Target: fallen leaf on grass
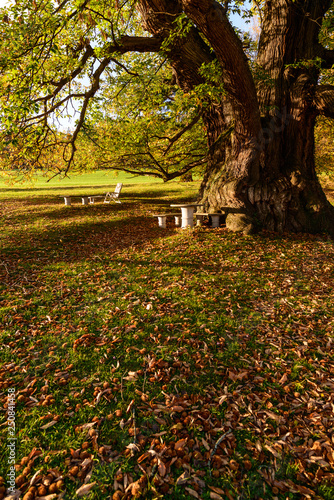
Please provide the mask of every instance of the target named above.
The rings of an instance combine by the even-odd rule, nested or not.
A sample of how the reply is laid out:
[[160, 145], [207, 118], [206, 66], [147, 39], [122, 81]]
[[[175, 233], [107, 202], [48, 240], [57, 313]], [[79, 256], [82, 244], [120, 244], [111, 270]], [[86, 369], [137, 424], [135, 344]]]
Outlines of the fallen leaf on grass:
[[80, 497], [83, 496], [87, 495], [90, 491], [97, 483], [96, 482], [92, 482], [94, 483], [86, 484], [82, 485], [77, 491], [76, 489], [76, 495]]
[[146, 452], [142, 454], [137, 460], [138, 463], [140, 463], [147, 459], [150, 455]]
[[135, 443], [131, 443], [125, 447], [127, 448], [125, 449], [128, 449], [134, 452], [136, 451], [140, 451], [140, 449]]
[[104, 393], [108, 392], [108, 389], [104, 390], [106, 391], [100, 391], [97, 395], [95, 400], [95, 404], [96, 406], [99, 402], [101, 398]]
[[168, 431], [163, 431], [159, 433], [155, 433], [151, 435], [155, 437], [160, 437], [168, 433], [166, 432]]
[[220, 495], [213, 492], [210, 492], [210, 498], [213, 500], [223, 500], [223, 497]]
[[[174, 431], [178, 431], [182, 429], [183, 429], [183, 424], [180, 422], [176, 423], [178, 424], [173, 425], [170, 429], [171, 431], [176, 430]], [[156, 419], [158, 423], [162, 423], [164, 425], [166, 422], [161, 419], [158, 419], [156, 416]]]
[[40, 474], [41, 470], [42, 469], [38, 469], [35, 473], [30, 480], [29, 485], [30, 486], [32, 486], [33, 485], [35, 481], [37, 476]]
[[[126, 412], [127, 413], [129, 413], [134, 403], [134, 399], [133, 401], [132, 399], [128, 406]], [[129, 374], [136, 374], [137, 376], [137, 372], [129, 372]], [[126, 377], [125, 378], [126, 380]]]
[[192, 481], [198, 485], [196, 486], [198, 486], [202, 489], [203, 489], [207, 486], [206, 485], [205, 481], [204, 481], [196, 476], [197, 475], [193, 475], [192, 477]]
[[126, 492], [130, 490], [131, 490], [131, 495], [135, 497], [138, 497], [138, 495], [141, 495], [142, 491], [142, 485], [138, 482], [140, 481], [137, 481], [131, 484], [127, 487]]
[[28, 460], [30, 460], [34, 457], [41, 455], [44, 452], [40, 449], [38, 449], [34, 447], [31, 451], [28, 456]]
[[131, 381], [135, 381], [138, 379], [138, 375], [137, 372], [129, 371], [128, 374], [128, 376], [124, 377], [123, 376], [124, 380]]
[[235, 500], [231, 493], [230, 494], [229, 490], [226, 490], [225, 493], [226, 497], [227, 495], [228, 500]]
[[61, 498], [59, 494], [59, 497], [57, 493], [52, 493], [54, 494], [44, 495], [46, 496], [35, 497], [39, 500], [54, 500], [56, 498]]
[[184, 484], [189, 480], [190, 476], [189, 472], [187, 471], [185, 471], [182, 475], [177, 478], [176, 483], [177, 486]]
[[44, 425], [39, 428], [44, 430], [49, 428], [50, 427], [51, 427], [57, 423], [57, 421], [53, 420]]
[[87, 468], [91, 463], [92, 465], [93, 460], [91, 458], [87, 458], [81, 463], [81, 467], [83, 468], [85, 467]]
[[272, 447], [268, 445], [265, 445], [265, 448], [277, 458], [280, 456], [278, 452]]
[[184, 410], [184, 408], [180, 406], [174, 406], [169, 409], [173, 412], [183, 412]]
[[281, 416], [275, 413], [268, 410], [265, 410], [264, 414], [265, 413], [266, 413], [268, 417], [275, 421], [279, 423], [284, 421], [284, 418]]
[[187, 439], [182, 439], [178, 440], [175, 444], [175, 450], [179, 450], [183, 448], [185, 445], [187, 441]]
[[310, 458], [305, 460], [309, 463], [315, 463], [320, 466], [327, 467], [331, 466], [330, 465], [329, 463], [324, 460], [323, 459], [322, 457], [312, 456]]
[[281, 378], [278, 383], [282, 385], [288, 380], [288, 376], [286, 372]]
[[203, 438], [202, 439], [202, 443], [206, 450], [209, 451], [210, 449], [210, 447], [207, 441]]
[[294, 483], [290, 480], [285, 481], [285, 483], [289, 488], [291, 492], [295, 493], [299, 493], [305, 495], [306, 498], [311, 498], [309, 497], [315, 496], [315, 492], [312, 490], [304, 486], [299, 485]]
[[159, 459], [159, 463], [158, 468], [159, 474], [162, 478], [163, 477], [166, 475], [166, 468], [164, 463]]
[[233, 371], [228, 371], [228, 377], [233, 381], [239, 380], [243, 380], [243, 379], [248, 377], [248, 371], [242, 371], [238, 373], [236, 373]]
[[220, 487], [209, 486], [210, 489], [214, 492], [218, 494], [223, 494], [225, 493], [223, 489], [219, 488]]
[[96, 425], [97, 422], [94, 421], [94, 422], [87, 423], [82, 425], [81, 427], [80, 425], [81, 430], [86, 430], [91, 428], [95, 425]]
[[200, 497], [196, 491], [188, 487], [184, 488], [187, 490], [190, 495], [198, 499], [200, 499]]

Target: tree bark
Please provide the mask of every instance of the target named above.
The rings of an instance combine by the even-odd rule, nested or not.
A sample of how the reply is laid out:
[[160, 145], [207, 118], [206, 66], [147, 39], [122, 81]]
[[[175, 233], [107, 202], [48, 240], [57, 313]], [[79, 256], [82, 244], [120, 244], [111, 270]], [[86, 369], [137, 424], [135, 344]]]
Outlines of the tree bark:
[[[242, 229], [248, 232], [254, 231], [254, 209], [247, 195], [247, 187], [259, 181], [260, 152], [257, 146], [257, 141], [261, 128], [260, 116], [255, 84], [241, 42], [229, 22], [224, 8], [214, 0], [183, 0], [182, 3], [185, 11], [208, 40], [214, 51], [221, 66], [223, 83], [226, 94], [223, 104], [225, 119], [231, 125], [223, 131], [219, 140], [214, 144], [200, 191], [201, 201], [210, 210], [216, 211], [228, 207], [227, 226], [234, 230]], [[216, 122], [208, 117], [208, 122]]]
[[[257, 94], [261, 123], [256, 139], [255, 149], [259, 155], [259, 175], [257, 180], [252, 178], [245, 184], [238, 182], [238, 170], [230, 159], [237, 154], [233, 149], [225, 159], [225, 165], [208, 165], [201, 191], [201, 200], [211, 209], [216, 211], [227, 207], [227, 226], [233, 230], [251, 232], [258, 227], [281, 232], [286, 231], [327, 232], [334, 236], [334, 208], [327, 200], [316, 175], [314, 156], [314, 127], [317, 114], [333, 117], [334, 92], [332, 87], [317, 85], [320, 71], [316, 63], [311, 61], [317, 57], [319, 31], [322, 17], [330, 5], [331, 1], [296, 1], [279, 0], [267, 2], [264, 14], [257, 64], [267, 74], [267, 81], [257, 82]], [[237, 162], [249, 163], [249, 153], [243, 158], [243, 152], [248, 151], [247, 145], [241, 144]], [[241, 116], [232, 109], [233, 120], [239, 120]], [[188, 0], [184, 2], [195, 7], [196, 2]], [[243, 105], [248, 109], [249, 93]], [[251, 161], [257, 162], [254, 153]], [[231, 91], [231, 103], [235, 99]], [[211, 31], [212, 38], [217, 36]], [[245, 202], [238, 205], [239, 200]]]
[[[268, 2], [265, 10], [257, 63], [267, 73], [271, 80], [271, 85], [258, 83], [258, 96], [263, 125], [259, 143], [263, 153], [261, 168], [260, 181], [247, 190], [251, 203], [255, 206], [261, 224], [267, 228], [281, 231], [334, 232], [334, 209], [326, 199], [315, 172], [314, 149], [314, 127], [320, 104], [325, 98], [325, 93], [319, 93], [318, 82], [320, 70], [316, 63], [318, 39], [322, 17], [331, 4], [331, 0], [319, 1], [294, 1], [281, 0], [274, 2]], [[328, 91], [325, 99], [330, 100]]]
[[328, 232], [334, 236], [334, 209], [327, 200], [315, 174], [314, 149], [314, 128], [317, 114], [333, 117], [334, 92], [332, 87], [318, 85], [320, 70], [315, 59], [322, 55], [328, 65], [333, 53], [320, 47], [318, 39], [323, 16], [331, 5], [332, 0], [267, 0], [263, 11], [262, 29], [256, 66], [266, 78], [255, 78], [251, 71], [241, 43], [229, 22], [222, 4], [212, 0], [138, 0], [139, 7], [145, 28], [156, 37], [166, 38], [176, 28], [172, 21], [184, 11], [194, 24], [186, 38], [174, 38], [170, 47], [169, 58], [180, 87], [187, 92], [203, 81], [199, 72], [200, 66], [216, 57], [220, 64], [225, 94], [220, 104], [211, 105], [202, 114], [208, 137], [209, 158], [199, 195], [200, 201], [210, 210], [227, 211], [226, 224], [230, 229], [248, 233], [260, 228], [282, 231]]

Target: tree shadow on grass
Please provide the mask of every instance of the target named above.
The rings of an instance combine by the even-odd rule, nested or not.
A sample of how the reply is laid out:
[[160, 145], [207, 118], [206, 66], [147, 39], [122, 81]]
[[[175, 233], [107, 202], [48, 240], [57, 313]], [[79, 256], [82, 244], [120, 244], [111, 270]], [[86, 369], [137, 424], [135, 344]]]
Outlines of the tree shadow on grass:
[[13, 232], [2, 241], [1, 261], [6, 264], [8, 269], [16, 268], [15, 262], [20, 261], [20, 267], [27, 265], [28, 267], [38, 265], [44, 266], [53, 263], [63, 261], [70, 263], [88, 260], [94, 256], [106, 254], [114, 254], [131, 247], [140, 248], [161, 237], [170, 235], [175, 231], [175, 227], [172, 223], [165, 231], [159, 228], [157, 222], [154, 218], [141, 215], [118, 218], [101, 221], [72, 221], [67, 225], [58, 226], [54, 225], [45, 227], [41, 226], [32, 228], [28, 231], [23, 227]]
[[[26, 268], [46, 267], [63, 261], [69, 264], [87, 261], [95, 258], [108, 259], [119, 259], [127, 249], [142, 251], [147, 246], [154, 252], [155, 241], [167, 238], [179, 231], [184, 231], [175, 227], [173, 220], [168, 221], [166, 229], [159, 228], [155, 218], [143, 215], [139, 215], [101, 221], [93, 221], [71, 222], [67, 225], [63, 226], [40, 227], [27, 231], [23, 229], [15, 232], [2, 243], [1, 261], [10, 270]], [[274, 233], [262, 233], [246, 241], [255, 248], [258, 242], [272, 244], [310, 242], [319, 238], [308, 235], [296, 234], [280, 236]], [[213, 260], [208, 263], [203, 262], [201, 257], [188, 259], [186, 250], [180, 255], [178, 249], [174, 251], [176, 255], [174, 260], [173, 250], [169, 250], [169, 260], [191, 269], [197, 268], [208, 269], [216, 268], [217, 261]], [[221, 239], [222, 249], [226, 246], [227, 255], [233, 255], [239, 248], [243, 236], [229, 233], [223, 230], [216, 236]], [[205, 246], [207, 235], [205, 231], [198, 236], [201, 243]], [[149, 251], [147, 263], [155, 264]], [[194, 233], [189, 233], [189, 244], [195, 238]], [[169, 263], [164, 258], [166, 267], [177, 265]], [[232, 262], [228, 267], [231, 271]], [[236, 266], [236, 272], [240, 269]]]
[[[149, 200], [139, 203], [132, 201], [119, 204], [110, 204], [76, 205], [69, 207], [52, 204], [40, 207], [35, 200], [24, 199], [21, 206], [4, 216], [0, 263], [0, 272], [5, 272], [6, 283], [11, 281], [11, 275], [18, 275], [24, 269], [44, 267], [61, 262], [73, 263], [86, 261], [95, 258], [110, 258], [131, 248], [140, 250], [146, 246], [153, 246], [157, 240], [171, 236], [180, 230], [175, 228], [174, 219], [167, 219], [167, 229], [158, 228], [157, 219], [151, 216], [162, 208], [165, 211], [172, 201], [159, 199]], [[262, 233], [247, 240], [263, 243], [273, 241], [282, 242], [303, 241], [308, 242], [319, 237], [301, 234], [279, 236], [277, 233]], [[237, 250], [237, 244], [245, 237], [238, 235], [230, 235], [226, 241], [232, 253]], [[187, 266], [191, 268], [207, 265], [196, 258], [194, 263], [187, 262]], [[3, 206], [4, 214], [12, 204], [12, 200]], [[204, 246], [207, 238], [205, 231], [201, 237]], [[222, 232], [221, 237], [223, 246], [226, 233]]]
[[72, 221], [95, 217], [98, 225], [98, 217], [104, 218], [105, 216], [120, 217], [143, 213], [148, 216], [161, 211], [167, 212], [172, 210], [169, 204], [185, 201], [181, 198], [170, 199], [144, 198], [137, 200], [135, 195], [134, 198], [121, 201], [121, 203], [104, 203], [100, 201], [93, 204], [84, 205], [80, 202], [67, 207], [62, 203], [55, 203], [53, 199], [48, 201], [42, 196], [40, 201], [35, 199], [12, 200], [3, 201], [4, 211], [4, 223], [13, 225], [30, 224], [57, 221], [69, 222]]
[[[8, 187], [0, 188], [0, 193], [22, 193], [26, 194], [38, 192], [58, 192], [57, 196], [61, 197], [64, 191], [65, 195], [66, 194], [72, 191], [79, 191], [86, 192], [94, 194], [96, 190], [100, 189], [105, 191], [107, 189], [114, 189], [116, 182], [112, 185], [103, 184], [99, 185], [95, 185], [92, 187], [79, 185], [75, 186], [65, 186], [61, 187], [53, 186], [48, 187], [46, 186], [38, 187], [34, 186], [28, 187]], [[35, 198], [39, 196], [34, 196]]]
[[[7, 209], [6, 217], [9, 224], [21, 223], [32, 224], [36, 222], [51, 221], [61, 221], [65, 222], [79, 220], [92, 217], [104, 217], [109, 214], [117, 216], [129, 211], [133, 212], [134, 205], [129, 203], [115, 204], [117, 203], [107, 204], [101, 203], [86, 205], [79, 204], [71, 206], [48, 204], [48, 203], [36, 205], [36, 203], [24, 204], [21, 210], [15, 210], [11, 212]], [[10, 208], [10, 203], [6, 205]]]

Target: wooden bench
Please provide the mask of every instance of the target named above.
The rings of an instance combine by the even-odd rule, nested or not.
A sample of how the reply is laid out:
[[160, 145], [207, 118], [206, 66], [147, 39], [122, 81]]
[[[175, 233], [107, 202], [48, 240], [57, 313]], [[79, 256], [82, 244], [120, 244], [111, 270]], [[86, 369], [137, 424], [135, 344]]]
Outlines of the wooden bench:
[[164, 228], [166, 228], [166, 221], [168, 216], [174, 216], [175, 218], [175, 224], [176, 226], [180, 226], [181, 213], [165, 213], [163, 214], [153, 214], [153, 217], [157, 217], [158, 219], [158, 223], [159, 227]]
[[193, 214], [196, 216], [198, 226], [202, 225], [203, 220], [205, 216], [211, 217], [211, 223], [212, 227], [219, 227], [220, 223], [220, 217], [224, 216], [224, 213], [206, 212], [197, 212]]

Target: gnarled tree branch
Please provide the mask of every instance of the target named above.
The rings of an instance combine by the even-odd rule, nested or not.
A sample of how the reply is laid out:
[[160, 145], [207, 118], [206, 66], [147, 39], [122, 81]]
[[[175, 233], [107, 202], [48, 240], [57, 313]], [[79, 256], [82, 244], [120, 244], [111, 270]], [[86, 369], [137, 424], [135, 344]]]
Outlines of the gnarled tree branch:
[[166, 155], [172, 146], [185, 132], [189, 130], [198, 122], [202, 115], [202, 111], [198, 112], [195, 117], [181, 130], [171, 138], [167, 137], [168, 141], [169, 139], [169, 144], [166, 148], [163, 154]]

